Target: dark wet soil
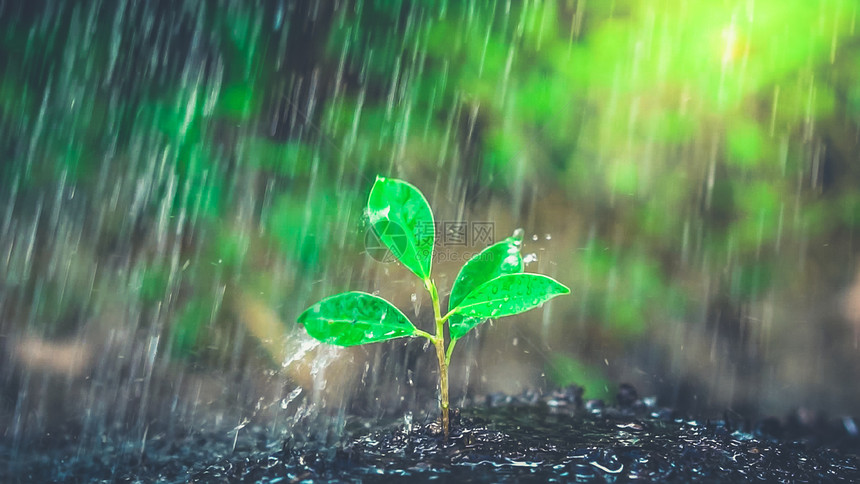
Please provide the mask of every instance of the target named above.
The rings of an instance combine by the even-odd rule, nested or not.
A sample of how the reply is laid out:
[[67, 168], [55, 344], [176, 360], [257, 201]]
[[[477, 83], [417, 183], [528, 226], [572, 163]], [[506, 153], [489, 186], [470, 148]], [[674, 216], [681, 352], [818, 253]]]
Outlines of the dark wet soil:
[[96, 455], [63, 455], [60, 450], [29, 456], [10, 456], [0, 444], [0, 474], [8, 470], [6, 482], [379, 482], [392, 480], [462, 482], [532, 481], [537, 482], [624, 482], [634, 480], [646, 482], [728, 482], [751, 481], [780, 482], [860, 482], [860, 440], [855, 419], [828, 420], [800, 411], [784, 419], [767, 419], [751, 424], [729, 418], [707, 421], [686, 420], [637, 398], [633, 387], [623, 386], [616, 406], [606, 407], [599, 402], [582, 402], [578, 388], [545, 395], [526, 394], [516, 397], [494, 395], [473, 403], [456, 416], [449, 441], [443, 442], [437, 422], [402, 422], [371, 432], [358, 425], [355, 436], [336, 448], [293, 448], [289, 443], [273, 442], [262, 431], [250, 429], [236, 442], [223, 434], [191, 437], [177, 441], [151, 440], [142, 448], [108, 444]]

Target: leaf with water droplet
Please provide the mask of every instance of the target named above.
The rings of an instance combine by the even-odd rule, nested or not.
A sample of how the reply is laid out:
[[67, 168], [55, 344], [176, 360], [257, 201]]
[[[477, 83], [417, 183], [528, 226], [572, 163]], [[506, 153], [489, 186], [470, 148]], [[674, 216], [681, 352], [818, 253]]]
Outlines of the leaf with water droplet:
[[[517, 229], [512, 236], [487, 247], [464, 264], [459, 273], [453, 285], [449, 299], [448, 306], [450, 310], [457, 306], [467, 295], [483, 284], [503, 274], [521, 273], [523, 269], [523, 260], [520, 253], [523, 233], [522, 229]], [[466, 317], [457, 313], [450, 315], [449, 324], [453, 326], [466, 326], [473, 327], [483, 322], [479, 320], [467, 323], [462, 320]]]
[[503, 274], [481, 285], [468, 294], [458, 305], [454, 312], [463, 316], [462, 320], [449, 320], [451, 339], [458, 339], [487, 318], [494, 317], [501, 317], [520, 313], [530, 310], [559, 295], [570, 293], [569, 289], [557, 281], [545, 275], [525, 273]]
[[416, 328], [401, 311], [384, 299], [367, 293], [354, 291], [342, 293], [323, 299], [307, 309], [298, 318], [298, 322], [303, 325], [310, 335], [321, 342], [342, 346], [351, 346], [415, 335]]
[[426, 199], [416, 187], [404, 181], [386, 178], [378, 176], [372, 188], [368, 199], [367, 210], [370, 223], [377, 236], [398, 260], [424, 281], [429, 280], [435, 236], [435, 230], [432, 212]]

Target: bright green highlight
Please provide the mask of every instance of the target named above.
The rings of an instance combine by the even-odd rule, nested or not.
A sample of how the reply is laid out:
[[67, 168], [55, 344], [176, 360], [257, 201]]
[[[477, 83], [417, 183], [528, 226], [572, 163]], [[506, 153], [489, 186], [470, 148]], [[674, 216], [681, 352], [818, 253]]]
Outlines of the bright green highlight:
[[[439, 384], [443, 431], [447, 439], [449, 431], [448, 367], [456, 341], [471, 329], [489, 318], [517, 314], [536, 307], [556, 296], [570, 292], [568, 288], [548, 276], [522, 273], [523, 261], [520, 252], [523, 232], [520, 228], [510, 237], [488, 247], [468, 261], [461, 270], [452, 289], [449, 306], [454, 308], [442, 317], [438, 292], [430, 273], [435, 235], [432, 212], [425, 198], [415, 186], [400, 180], [377, 177], [369, 195], [367, 213], [375, 233], [401, 263], [422, 280], [431, 297], [435, 322], [435, 334], [417, 329], [400, 310], [382, 298], [361, 292], [346, 292], [323, 299], [304, 311], [297, 319], [312, 337], [325, 343], [343, 346], [351, 346], [409, 336], [424, 337], [433, 343], [440, 369]], [[444, 328], [446, 321], [449, 325], [450, 340], [446, 343]]]
[[[448, 304], [450, 312], [465, 298], [474, 290], [483, 284], [503, 274], [518, 273], [523, 272], [523, 261], [520, 252], [522, 241], [522, 230], [518, 230], [514, 235], [488, 247], [472, 258], [462, 267], [453, 285]], [[465, 315], [459, 314], [450, 314], [449, 323], [451, 330], [451, 337], [456, 340], [469, 330], [455, 332], [455, 328], [473, 327], [479, 324], [484, 320], [467, 321]]]
[[400, 310], [384, 299], [364, 292], [352, 291], [325, 298], [304, 311], [298, 318], [298, 322], [303, 325], [309, 334], [321, 342], [342, 346], [351, 346], [416, 335], [417, 329]]
[[[371, 224], [377, 235], [400, 261], [422, 280], [428, 280], [430, 274], [435, 233], [432, 213], [428, 203], [419, 190], [411, 184], [399, 180], [377, 177], [368, 200], [367, 211]], [[388, 227], [392, 224], [401, 230], [385, 230], [381, 227]]]
[[[467, 317], [462, 324], [455, 325], [451, 322], [451, 338], [456, 339], [461, 337], [473, 327], [488, 318], [508, 316], [521, 313], [537, 307], [553, 297], [569, 293], [569, 289], [553, 279], [544, 275], [524, 274], [504, 274], [483, 284], [470, 293], [453, 311]], [[478, 322], [470, 325], [474, 321]]]

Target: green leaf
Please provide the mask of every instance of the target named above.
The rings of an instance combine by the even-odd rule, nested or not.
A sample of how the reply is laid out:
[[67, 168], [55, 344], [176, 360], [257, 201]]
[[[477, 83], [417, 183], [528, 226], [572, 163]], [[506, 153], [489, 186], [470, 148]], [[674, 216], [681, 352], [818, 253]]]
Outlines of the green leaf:
[[310, 335], [321, 342], [341, 346], [351, 346], [415, 335], [416, 328], [401, 311], [384, 299], [367, 293], [353, 291], [338, 294], [324, 299], [311, 306], [298, 317], [298, 322], [303, 325]]
[[462, 300], [455, 310], [457, 314], [464, 316], [462, 321], [449, 321], [451, 338], [456, 339], [460, 338], [475, 326], [487, 318], [496, 318], [521, 313], [537, 307], [553, 297], [569, 293], [568, 288], [550, 277], [538, 274], [522, 273], [518, 274], [505, 274], [497, 277], [483, 284], [474, 290]]
[[412, 185], [403, 181], [378, 176], [371, 190], [367, 206], [370, 223], [379, 239], [385, 244], [396, 258], [420, 278], [425, 281], [429, 280], [435, 233], [433, 217], [429, 204], [419, 190]]
[[[449, 299], [448, 306], [449, 310], [453, 309], [470, 293], [481, 285], [503, 274], [519, 273], [523, 271], [523, 261], [520, 252], [523, 233], [522, 229], [518, 229], [512, 236], [488, 247], [470, 259], [461, 269], [453, 285]], [[452, 314], [449, 320], [449, 325], [474, 327], [484, 321], [479, 320], [467, 323], [462, 320], [466, 317], [459, 314]]]
[[471, 292], [479, 286], [503, 274], [519, 273], [523, 271], [523, 262], [520, 252], [523, 234], [522, 229], [517, 229], [513, 235], [495, 244], [489, 246], [473, 257], [462, 267], [453, 285], [449, 300], [449, 310], [454, 308]]

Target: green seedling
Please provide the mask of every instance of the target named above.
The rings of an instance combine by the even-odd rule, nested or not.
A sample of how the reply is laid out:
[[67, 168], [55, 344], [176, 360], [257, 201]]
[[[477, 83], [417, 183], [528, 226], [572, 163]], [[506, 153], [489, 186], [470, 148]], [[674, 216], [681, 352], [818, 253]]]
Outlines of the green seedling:
[[[456, 342], [473, 328], [489, 319], [521, 313], [539, 306], [555, 296], [570, 293], [567, 287], [547, 276], [523, 272], [523, 260], [520, 253], [523, 232], [520, 228], [510, 237], [487, 247], [464, 264], [455, 280], [449, 297], [447, 314], [441, 314], [438, 291], [431, 277], [431, 269], [435, 235], [432, 211], [426, 199], [415, 186], [400, 180], [377, 177], [368, 199], [367, 214], [374, 233], [400, 262], [421, 279], [431, 298], [435, 319], [435, 335], [418, 329], [399, 309], [386, 300], [371, 294], [356, 291], [341, 293], [321, 300], [304, 311], [298, 318], [309, 334], [321, 342], [342, 346], [352, 346], [403, 337], [426, 337], [434, 346], [439, 365], [439, 383], [442, 429], [447, 440], [449, 426], [448, 369]], [[447, 322], [449, 334], [447, 344], [444, 329]]]

